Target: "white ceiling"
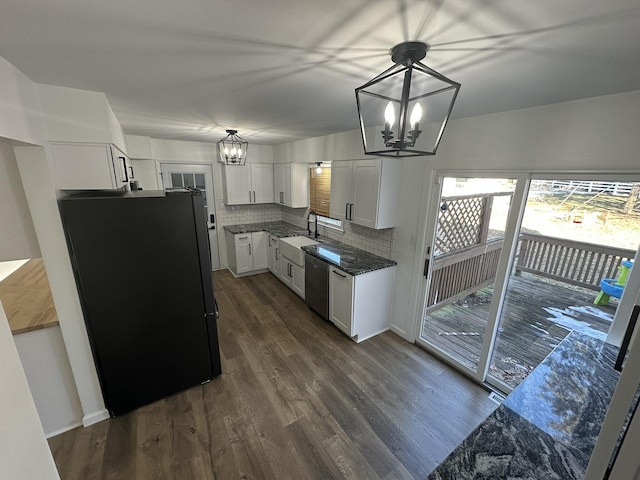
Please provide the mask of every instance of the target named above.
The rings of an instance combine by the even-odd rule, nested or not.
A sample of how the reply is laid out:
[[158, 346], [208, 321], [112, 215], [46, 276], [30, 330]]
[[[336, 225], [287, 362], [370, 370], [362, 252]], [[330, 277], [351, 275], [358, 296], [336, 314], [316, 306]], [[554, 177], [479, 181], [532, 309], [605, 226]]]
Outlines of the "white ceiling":
[[463, 117], [631, 90], [640, 89], [640, 1], [631, 0], [271, 0], [2, 0], [0, 19], [0, 54], [35, 82], [105, 92], [126, 133], [185, 140], [218, 141], [226, 128], [235, 128], [250, 142], [272, 144], [358, 128], [354, 89], [391, 65], [388, 50], [404, 40], [423, 40], [433, 45], [423, 62], [463, 85], [452, 115]]

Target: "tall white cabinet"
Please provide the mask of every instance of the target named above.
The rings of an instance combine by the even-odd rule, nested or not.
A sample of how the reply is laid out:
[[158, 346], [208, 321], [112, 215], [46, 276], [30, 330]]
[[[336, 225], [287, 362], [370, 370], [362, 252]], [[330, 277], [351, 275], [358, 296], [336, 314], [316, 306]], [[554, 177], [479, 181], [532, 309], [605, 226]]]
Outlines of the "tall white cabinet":
[[237, 165], [222, 165], [223, 191], [223, 197], [225, 205], [234, 205], [274, 203], [274, 173], [273, 164], [249, 163], [243, 166]]
[[355, 224], [375, 229], [394, 228], [396, 220], [397, 202], [400, 174], [400, 166], [397, 159], [387, 158], [375, 158], [368, 160], [338, 161], [332, 163], [330, 212], [332, 217], [342, 220], [348, 220]]
[[309, 165], [297, 163], [285, 163], [281, 164], [274, 164], [274, 180], [275, 202], [291, 208], [305, 208], [309, 206], [309, 196], [308, 192], [309, 178]]

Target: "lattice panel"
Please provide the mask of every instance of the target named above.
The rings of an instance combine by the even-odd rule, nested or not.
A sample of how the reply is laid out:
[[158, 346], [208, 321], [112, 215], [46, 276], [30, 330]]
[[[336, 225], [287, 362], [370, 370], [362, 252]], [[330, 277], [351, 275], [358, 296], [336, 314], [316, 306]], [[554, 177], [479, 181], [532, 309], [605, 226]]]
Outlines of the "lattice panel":
[[486, 197], [472, 197], [468, 198], [456, 199], [448, 200], [444, 197], [441, 203], [435, 243], [435, 255], [442, 255], [466, 248], [480, 243], [483, 218], [483, 213], [485, 205]]

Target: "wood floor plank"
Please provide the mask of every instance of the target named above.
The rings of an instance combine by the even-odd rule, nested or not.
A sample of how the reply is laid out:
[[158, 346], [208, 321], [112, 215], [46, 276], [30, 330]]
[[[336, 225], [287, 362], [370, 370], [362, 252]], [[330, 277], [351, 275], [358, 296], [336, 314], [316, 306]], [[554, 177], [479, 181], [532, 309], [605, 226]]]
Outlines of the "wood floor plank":
[[212, 275], [220, 313], [218, 326], [223, 373], [218, 378], [117, 418], [60, 435], [49, 441], [62, 480], [148, 479], [281, 480], [320, 479], [423, 480], [438, 461], [496, 406], [486, 400], [487, 393], [423, 350], [388, 332], [356, 345], [336, 328], [310, 310], [299, 298], [269, 273], [237, 279], [225, 271]]

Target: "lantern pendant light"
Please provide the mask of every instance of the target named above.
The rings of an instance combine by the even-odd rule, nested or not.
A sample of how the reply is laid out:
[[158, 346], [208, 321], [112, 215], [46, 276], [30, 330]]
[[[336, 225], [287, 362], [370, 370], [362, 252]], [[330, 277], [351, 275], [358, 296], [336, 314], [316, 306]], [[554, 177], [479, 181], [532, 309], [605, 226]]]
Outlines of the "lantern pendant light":
[[244, 140], [238, 135], [236, 130], [226, 130], [228, 135], [224, 138], [217, 142], [218, 151], [219, 151], [220, 162], [229, 165], [238, 165], [240, 166], [245, 165], [248, 146], [248, 142]]
[[434, 155], [440, 142], [461, 85], [451, 80], [420, 62], [426, 55], [430, 45], [422, 42], [404, 42], [391, 49], [391, 58], [394, 65], [362, 86], [355, 89], [360, 124], [365, 154], [398, 157]]

